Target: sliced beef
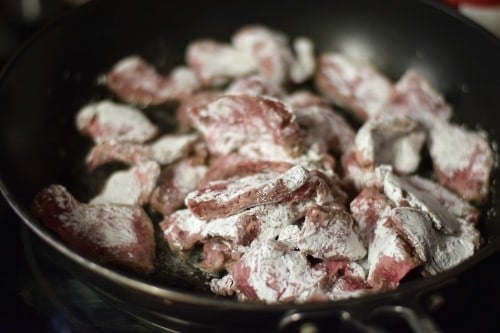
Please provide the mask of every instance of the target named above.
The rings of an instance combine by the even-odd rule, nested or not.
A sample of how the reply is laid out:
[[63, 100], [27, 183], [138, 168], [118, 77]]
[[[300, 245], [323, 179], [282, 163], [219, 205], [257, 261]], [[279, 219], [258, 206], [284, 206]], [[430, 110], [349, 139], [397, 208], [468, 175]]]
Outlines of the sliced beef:
[[229, 44], [223, 43], [208, 39], [202, 39], [191, 42], [188, 46], [186, 53], [186, 63], [193, 69], [203, 86], [208, 87], [217, 87], [226, 83], [235, 78], [243, 77], [256, 71], [258, 66], [253, 56], [246, 51], [235, 48]]
[[135, 164], [147, 161], [154, 161], [162, 165], [169, 164], [183, 157], [187, 156], [190, 151], [198, 140], [198, 135], [194, 134], [167, 134], [148, 144], [141, 144], [126, 142], [120, 142], [110, 141], [97, 144], [92, 147], [86, 158], [86, 164], [91, 170], [110, 162], [118, 161], [129, 164]]
[[204, 176], [207, 169], [205, 165], [201, 164], [194, 158], [187, 158], [165, 167], [161, 172], [158, 178], [156, 186], [151, 194], [150, 203], [153, 208], [158, 212], [168, 215], [178, 209], [183, 207], [185, 198], [187, 194], [195, 190]]
[[143, 143], [151, 139], [156, 136], [158, 132], [158, 128], [139, 110], [129, 106], [105, 100], [104, 101], [88, 104], [81, 109], [76, 116], [76, 127], [81, 133], [90, 137], [97, 143], [113, 141]]
[[452, 108], [447, 103], [443, 96], [432, 87], [431, 83], [415, 70], [409, 69], [404, 74], [395, 85], [395, 94], [393, 99], [389, 105], [382, 112], [397, 115], [405, 115], [419, 122], [428, 128], [432, 126], [436, 122], [449, 120], [452, 114]]
[[369, 268], [369, 272], [367, 280], [368, 284], [376, 290], [390, 290], [396, 288], [404, 277], [411, 271], [422, 263], [421, 259], [414, 255], [412, 247], [402, 238], [392, 226], [388, 225], [387, 220], [392, 211], [387, 214], [383, 214], [375, 223], [373, 230], [373, 235], [368, 246], [368, 256], [367, 261]]
[[385, 116], [367, 121], [357, 132], [354, 142], [357, 163], [364, 167], [383, 165], [391, 165], [397, 173], [409, 174], [416, 171], [420, 162], [420, 152], [425, 140], [425, 133], [419, 129], [416, 122], [408, 118], [396, 116], [394, 117]]
[[160, 227], [163, 232], [164, 239], [166, 240], [171, 250], [177, 253], [181, 254], [192, 249], [197, 244], [201, 238], [201, 233], [207, 222], [197, 218], [187, 209], [179, 209], [170, 215], [165, 217], [160, 223]]
[[193, 213], [198, 217], [205, 220], [221, 217], [226, 217], [242, 210], [256, 205], [281, 201], [284, 198], [304, 185], [310, 176], [310, 172], [300, 166], [296, 166], [281, 174], [267, 173], [260, 173], [232, 180], [213, 181], [207, 184], [205, 188], [189, 193], [185, 200], [186, 204]]
[[443, 206], [439, 199], [432, 193], [430, 193], [425, 190], [421, 190], [410, 183], [407, 178], [394, 175], [392, 172], [387, 172], [384, 179], [383, 186], [383, 190], [386, 196], [392, 200], [397, 206], [406, 207], [414, 207], [428, 213], [431, 218], [436, 229], [441, 231], [446, 234], [453, 234], [459, 231], [459, 223], [458, 219], [447, 207]]
[[374, 231], [377, 225], [377, 222], [389, 214], [393, 207], [393, 203], [377, 188], [373, 187], [367, 187], [362, 189], [358, 195], [350, 202], [350, 211], [357, 224], [358, 233], [366, 246], [373, 240], [374, 235]]
[[311, 267], [305, 255], [299, 252], [287, 249], [274, 241], [270, 240], [251, 247], [233, 267], [231, 274], [238, 292], [244, 294], [249, 301], [259, 301], [267, 303], [279, 303], [304, 302], [318, 294], [323, 292], [322, 287], [324, 283], [326, 276], [325, 272]]
[[223, 155], [212, 161], [203, 179], [200, 183], [200, 188], [206, 187], [209, 182], [217, 180], [226, 180], [234, 178], [239, 178], [259, 173], [282, 173], [293, 167], [293, 164], [286, 162], [259, 160], [249, 158], [238, 154], [233, 153], [231, 154]]
[[294, 245], [302, 252], [320, 259], [344, 259], [357, 260], [363, 258], [366, 254], [366, 250], [359, 238], [353, 229], [353, 219], [351, 215], [346, 212], [325, 206], [313, 206], [308, 209], [303, 223], [297, 236], [294, 237], [296, 241]]
[[283, 160], [288, 160], [293, 156], [297, 156], [301, 149], [302, 140], [299, 129], [290, 110], [281, 102], [261, 97], [245, 95], [226, 95], [219, 98], [203, 107], [190, 109], [190, 117], [194, 126], [201, 132], [207, 144], [209, 151], [216, 155], [222, 155], [234, 152], [238, 152], [243, 155], [264, 159]]
[[232, 37], [232, 41], [235, 48], [252, 56], [258, 68], [260, 74], [273, 84], [280, 85], [286, 82], [290, 79], [297, 83], [303, 82], [312, 76], [315, 68], [314, 47], [311, 41], [306, 38], [299, 38], [295, 41], [294, 46], [297, 56], [295, 57], [288, 44], [288, 38], [283, 34], [260, 25], [250, 25], [239, 29]]
[[435, 123], [430, 132], [430, 138], [429, 149], [435, 171], [438, 179], [441, 184], [457, 193], [458, 195], [466, 200], [483, 203], [489, 194], [490, 180], [491, 173], [494, 163], [493, 152], [485, 136], [480, 133], [470, 131], [460, 126], [444, 123]]
[[104, 187], [100, 193], [90, 201], [90, 204], [108, 203], [124, 204], [142, 206], [148, 202], [152, 192], [156, 185], [157, 180], [160, 174], [160, 167], [156, 162], [150, 161], [134, 166], [127, 170], [114, 172], [106, 181]]
[[319, 58], [317, 67], [315, 80], [317, 88], [322, 94], [341, 106], [349, 108], [359, 119], [364, 120], [375, 117], [393, 98], [394, 88], [389, 80], [373, 68], [367, 65], [359, 65], [352, 62], [342, 55], [334, 53], [322, 53]]
[[71, 248], [83, 255], [90, 257], [100, 263], [114, 265], [131, 269], [142, 272], [148, 272], [154, 269], [153, 263], [155, 256], [155, 243], [153, 225], [151, 220], [141, 207], [135, 206], [108, 203], [89, 205], [78, 202], [66, 188], [60, 185], [51, 185], [37, 194], [34, 200], [33, 209], [35, 214], [43, 224], [59, 235], [64, 242]]
[[178, 67], [173, 70], [169, 76], [162, 76], [149, 64], [143, 59], [137, 56], [129, 56], [119, 61], [104, 77], [106, 86], [118, 96], [122, 100], [133, 104], [154, 105], [160, 104], [174, 100], [178, 100], [198, 89], [200, 85], [192, 70], [185, 67]]
[[352, 145], [355, 136], [355, 132], [342, 116], [334, 110], [319, 97], [310, 93], [300, 92], [287, 96], [284, 102], [290, 106], [293, 113], [305, 139], [306, 146], [311, 148], [320, 152], [333, 152], [340, 153], [345, 151]]
[[250, 76], [241, 78], [233, 81], [228, 87], [225, 91], [225, 94], [234, 95], [266, 96], [271, 97], [280, 98], [285, 95], [285, 91], [279, 86], [267, 80], [260, 75], [252, 75]]
[[472, 224], [464, 221], [460, 221], [459, 228], [454, 235], [447, 235], [436, 229], [432, 218], [428, 213], [418, 209], [406, 207], [399, 207], [392, 210], [388, 222], [407, 243], [411, 245], [418, 259], [424, 262], [424, 269], [427, 274], [434, 275], [457, 265], [473, 255], [474, 251], [479, 247], [479, 233]]

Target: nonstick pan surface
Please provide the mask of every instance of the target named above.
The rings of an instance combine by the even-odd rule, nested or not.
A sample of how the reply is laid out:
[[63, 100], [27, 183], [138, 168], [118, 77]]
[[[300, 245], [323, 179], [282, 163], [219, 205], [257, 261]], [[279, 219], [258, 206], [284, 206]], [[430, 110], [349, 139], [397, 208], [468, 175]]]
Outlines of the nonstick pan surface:
[[[293, 36], [309, 36], [315, 43], [318, 51], [336, 51], [368, 61], [394, 80], [410, 67], [421, 71], [455, 108], [454, 121], [485, 130], [493, 142], [497, 142], [500, 130], [500, 44], [497, 39], [469, 21], [440, 7], [433, 2], [387, 0], [370, 2], [357, 0], [315, 1], [226, 1], [208, 2], [188, 0], [177, 3], [158, 1], [109, 0], [91, 2], [50, 25], [42, 31], [17, 54], [3, 71], [0, 81], [0, 171], [2, 192], [22, 221], [80, 277], [121, 306], [159, 320], [164, 316], [182, 321], [192, 321], [213, 327], [223, 318], [227, 327], [238, 327], [248, 329], [276, 327], [276, 323], [289, 311], [315, 313], [348, 311], [355, 314], [363, 313], [376, 307], [394, 304], [408, 305], [418, 294], [440, 287], [500, 248], [500, 220], [495, 209], [498, 205], [498, 181], [493, 182], [493, 193], [480, 227], [485, 243], [473, 258], [450, 270], [428, 279], [417, 279], [403, 283], [398, 290], [358, 299], [318, 304], [284, 305], [242, 304], [212, 296], [197, 282], [203, 276], [186, 276], [186, 269], [174, 263], [162, 266], [163, 271], [149, 279], [101, 266], [80, 256], [69, 249], [56, 237], [34, 219], [29, 210], [34, 195], [45, 186], [56, 183], [65, 184], [79, 199], [84, 200], [92, 194], [92, 184], [85, 182], [82, 161], [90, 143], [75, 131], [74, 116], [80, 107], [91, 101], [112, 97], [110, 93], [96, 84], [97, 77], [108, 69], [118, 60], [130, 54], [139, 54], [165, 72], [183, 62], [184, 50], [190, 40], [204, 36], [226, 41], [238, 27], [248, 23], [262, 23]], [[151, 116], [165, 117], [157, 110], [151, 110]], [[493, 179], [498, 179], [499, 173], [496, 169]]]

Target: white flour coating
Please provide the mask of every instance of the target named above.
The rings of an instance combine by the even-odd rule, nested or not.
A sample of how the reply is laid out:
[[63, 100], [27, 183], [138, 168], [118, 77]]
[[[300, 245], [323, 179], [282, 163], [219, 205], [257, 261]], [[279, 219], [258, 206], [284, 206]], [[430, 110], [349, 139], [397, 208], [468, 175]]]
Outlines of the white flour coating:
[[186, 209], [181, 209], [176, 211], [171, 215], [169, 216], [169, 220], [174, 222], [169, 224], [163, 231], [164, 236], [168, 238], [168, 242], [171, 247], [178, 250], [185, 250], [184, 246], [183, 246], [185, 238], [193, 238], [198, 239], [203, 229], [206, 225], [206, 221], [201, 220], [192, 214], [190, 210]]
[[355, 86], [354, 97], [360, 103], [360, 107], [365, 111], [369, 118], [375, 117], [377, 115], [382, 111], [384, 106], [388, 104], [392, 98], [393, 94], [393, 89], [391, 84], [385, 77], [381, 75], [369, 66], [363, 66], [359, 68], [359, 82], [357, 86]]
[[208, 168], [204, 165], [198, 165], [194, 166], [188, 163], [187, 165], [181, 162], [178, 168], [175, 169], [175, 173], [174, 180], [175, 186], [183, 192], [189, 191], [194, 191], [198, 185], [200, 181], [204, 176]]
[[456, 217], [449, 212], [447, 208], [442, 205], [435, 196], [430, 193], [425, 192], [418, 189], [409, 183], [406, 179], [397, 176], [390, 172], [387, 172], [385, 176], [383, 184], [384, 194], [397, 205], [401, 205], [405, 206], [409, 204], [412, 207], [418, 208], [425, 212], [427, 212], [434, 222], [435, 227], [445, 233], [452, 234], [456, 232], [458, 228], [458, 222]]
[[[253, 204], [260, 204], [270, 202], [280, 201], [285, 196], [303, 186], [308, 179], [310, 175], [308, 171], [300, 166], [296, 166], [281, 174], [271, 173], [261, 173], [239, 178], [233, 181], [215, 181], [210, 184], [215, 185], [219, 183], [224, 183], [228, 185], [221, 191], [204, 190], [191, 192], [186, 197], [185, 202], [189, 207], [191, 201], [197, 203], [214, 200], [219, 203], [234, 201], [243, 195], [249, 195], [255, 192], [251, 197], [261, 201], [254, 202]], [[279, 193], [275, 193], [277, 188], [283, 189]]]
[[76, 126], [81, 132], [86, 132], [91, 124], [95, 122], [99, 124], [99, 132], [92, 135], [95, 142], [100, 143], [113, 140], [118, 141], [124, 141], [142, 143], [152, 138], [157, 132], [157, 128], [139, 110], [127, 105], [115, 103], [110, 101], [105, 100], [100, 102], [87, 104], [78, 113], [76, 117]]
[[298, 302], [305, 302], [313, 295], [321, 291], [321, 285], [325, 277], [325, 272], [311, 268], [305, 256], [300, 252], [283, 249], [273, 241], [266, 241], [251, 247], [249, 251], [241, 259], [249, 269], [248, 283], [256, 293], [259, 300], [269, 303], [273, 303], [294, 300]]
[[124, 171], [118, 171], [112, 174], [107, 180], [101, 193], [92, 199], [89, 203], [94, 204], [105, 203], [105, 202], [121, 204], [136, 205], [142, 205], [147, 201], [155, 186], [160, 173], [160, 168], [157, 163], [152, 161], [139, 164]]
[[432, 219], [428, 214], [418, 209], [417, 208], [395, 208], [391, 213], [391, 219], [398, 221], [397, 226], [398, 233], [402, 234], [405, 239], [411, 244], [415, 252], [421, 260], [425, 262], [425, 268], [427, 273], [433, 275], [445, 270], [449, 269], [473, 255], [479, 236], [478, 232], [469, 224], [461, 222], [459, 234], [453, 235], [445, 235], [435, 230], [432, 226]]
[[165, 135], [161, 137], [151, 144], [150, 146], [152, 154], [154, 160], [161, 164], [169, 164], [182, 157], [186, 155], [187, 150], [198, 140], [199, 136], [196, 134], [186, 134], [184, 135]]
[[378, 220], [375, 226], [373, 239], [369, 245], [368, 252], [368, 262], [370, 269], [369, 276], [373, 275], [373, 271], [382, 256], [386, 256], [394, 259], [403, 261], [409, 255], [403, 248], [401, 240], [395, 230], [384, 225], [387, 220], [387, 215]]
[[166, 91], [161, 91], [158, 93], [168, 99], [175, 93], [180, 94], [184, 94], [189, 93], [200, 88], [200, 83], [195, 73], [191, 68], [184, 66], [176, 66], [170, 73], [171, 87], [163, 89]]
[[477, 217], [479, 213], [477, 209], [466, 201], [459, 197], [454, 193], [437, 183], [425, 178], [416, 175], [408, 178], [408, 182], [420, 190], [429, 193], [433, 193], [436, 198], [449, 210], [449, 212], [457, 217], [465, 219], [465, 220], [473, 223], [477, 222]]
[[[332, 300], [337, 300], [360, 297], [370, 292], [367, 286], [364, 288], [357, 288], [352, 291], [352, 284], [345, 279], [341, 277], [333, 285], [331, 289], [327, 292], [327, 296]], [[366, 272], [364, 268], [359, 264], [355, 262], [349, 262], [345, 269], [348, 273], [347, 274], [350, 278], [355, 279], [362, 281], [366, 280]]]
[[287, 76], [288, 64], [292, 57], [291, 52], [287, 46], [288, 38], [279, 32], [273, 31], [263, 26], [251, 26], [243, 29], [232, 37], [232, 42], [235, 48], [253, 57], [255, 62], [259, 68], [260, 73], [274, 84], [281, 84], [286, 80]]
[[77, 235], [81, 235], [82, 239], [90, 239], [95, 243], [104, 248], [113, 248], [131, 245], [137, 243], [137, 236], [135, 233], [133, 224], [135, 219], [138, 219], [140, 215], [140, 208], [136, 207], [131, 207], [104, 203], [99, 205], [78, 205], [75, 209], [63, 214], [61, 220], [66, 228], [70, 229]]
[[354, 64], [349, 61], [343, 56], [339, 54], [329, 54], [324, 57], [327, 57], [328, 62], [334, 66], [326, 68], [326, 74], [329, 79], [333, 82], [341, 95], [350, 96], [352, 95], [352, 91], [350, 85], [357, 79], [358, 75], [358, 68]]
[[197, 71], [203, 81], [212, 81], [212, 84], [216, 86], [226, 83], [229, 78], [234, 78], [253, 73], [257, 70], [257, 65], [253, 56], [247, 52], [235, 48], [228, 44], [224, 44], [209, 40], [201, 40], [191, 43], [188, 47], [187, 53], [188, 61], [193, 67], [197, 68]]
[[335, 53], [328, 53], [322, 55], [323, 65], [321, 70], [327, 81], [327, 85], [332, 87], [327, 89], [333, 89], [326, 94], [331, 96], [335, 101], [355, 109], [360, 109], [369, 118], [375, 117], [392, 98], [393, 94], [393, 89], [391, 83], [374, 69], [367, 65], [356, 64], [342, 55]]
[[299, 37], [294, 40], [293, 45], [294, 50], [296, 55], [296, 59], [290, 64], [290, 77], [293, 82], [298, 83], [302, 83], [309, 79], [314, 73], [316, 66], [314, 50], [314, 45], [312, 41], [308, 38], [304, 37]]
[[420, 162], [420, 152], [425, 140], [425, 133], [417, 129], [417, 123], [408, 118], [389, 116], [369, 120], [358, 130], [355, 139], [356, 158], [362, 166], [388, 164], [393, 166], [395, 170], [406, 174], [414, 172], [417, 169]]
[[[434, 162], [443, 173], [450, 175], [457, 171], [463, 170], [471, 166], [472, 158], [477, 148], [484, 142], [483, 149], [487, 144], [485, 138], [478, 133], [469, 131], [462, 127], [443, 122], [435, 122], [430, 132], [430, 143], [429, 148], [431, 156]], [[487, 158], [481, 161], [477, 161], [475, 164], [483, 170], [487, 170], [487, 166], [492, 164], [491, 160], [488, 164], [488, 158], [487, 154], [481, 154]]]

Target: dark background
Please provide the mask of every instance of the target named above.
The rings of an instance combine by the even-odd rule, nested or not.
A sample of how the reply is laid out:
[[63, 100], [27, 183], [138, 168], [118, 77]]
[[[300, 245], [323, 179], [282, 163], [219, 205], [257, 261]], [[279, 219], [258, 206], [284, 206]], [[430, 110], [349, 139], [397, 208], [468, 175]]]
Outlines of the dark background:
[[[97, 324], [83, 329], [73, 327], [70, 319], [58, 317], [57, 304], [53, 304], [43, 285], [35, 278], [25, 254], [22, 236], [23, 226], [2, 198], [0, 198], [0, 219], [2, 227], [0, 234], [0, 247], [3, 269], [0, 275], [1, 297], [0, 332], [37, 332], [44, 333], [113, 332]], [[496, 254], [459, 277], [458, 281], [438, 291], [432, 299], [436, 301], [434, 305], [427, 307], [430, 315], [444, 332], [491, 332], [500, 330], [500, 311], [498, 307], [500, 300], [500, 254]], [[15, 51], [31, 36], [49, 21], [73, 9], [85, 1], [53, 0], [0, 0], [0, 64], [2, 68]], [[99, 307], [101, 315], [109, 314], [115, 317], [116, 313], [103, 311]], [[127, 331], [141, 331], [139, 327], [130, 326]], [[101, 304], [99, 300], [92, 299], [93, 302], [105, 307], [107, 303]], [[107, 321], [103, 316], [95, 320]]]

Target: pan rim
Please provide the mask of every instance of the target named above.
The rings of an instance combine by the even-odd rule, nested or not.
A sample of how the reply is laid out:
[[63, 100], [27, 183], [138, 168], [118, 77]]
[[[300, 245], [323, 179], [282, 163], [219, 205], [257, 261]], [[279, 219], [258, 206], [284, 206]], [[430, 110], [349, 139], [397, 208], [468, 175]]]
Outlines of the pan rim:
[[[358, 298], [330, 301], [319, 303], [295, 304], [280, 304], [246, 303], [211, 297], [207, 295], [180, 291], [164, 286], [159, 286], [126, 276], [121, 273], [90, 260], [74, 251], [64, 244], [62, 240], [53, 235], [32, 216], [27, 209], [20, 204], [5, 184], [1, 169], [0, 172], [0, 191], [8, 204], [14, 211], [16, 215], [37, 236], [66, 257], [88, 270], [119, 284], [148, 294], [155, 297], [166, 299], [170, 301], [192, 305], [207, 306], [240, 310], [269, 311], [281, 311], [293, 309], [306, 310], [314, 310], [328, 308], [348, 307], [375, 302], [382, 300], [394, 300], [394, 296], [414, 292], [425, 292], [433, 289], [447, 281], [453, 280], [461, 273], [469, 269], [493, 254], [500, 250], [500, 239], [495, 239], [489, 243], [482, 246], [471, 258], [448, 270], [433, 276], [404, 283], [394, 290], [365, 296]], [[0, 72], [0, 82], [4, 81], [8, 74], [13, 68], [18, 58], [29, 51], [31, 45], [41, 37], [48, 33], [64, 20], [70, 18], [73, 13], [82, 11], [77, 8], [52, 21], [26, 41], [12, 56]], [[493, 43], [500, 49], [500, 39], [475, 22], [435, 1], [427, 0], [418, 0], [420, 4], [431, 7], [447, 14], [476, 30]], [[81, 7], [89, 8], [103, 2], [96, 1], [87, 3]]]

